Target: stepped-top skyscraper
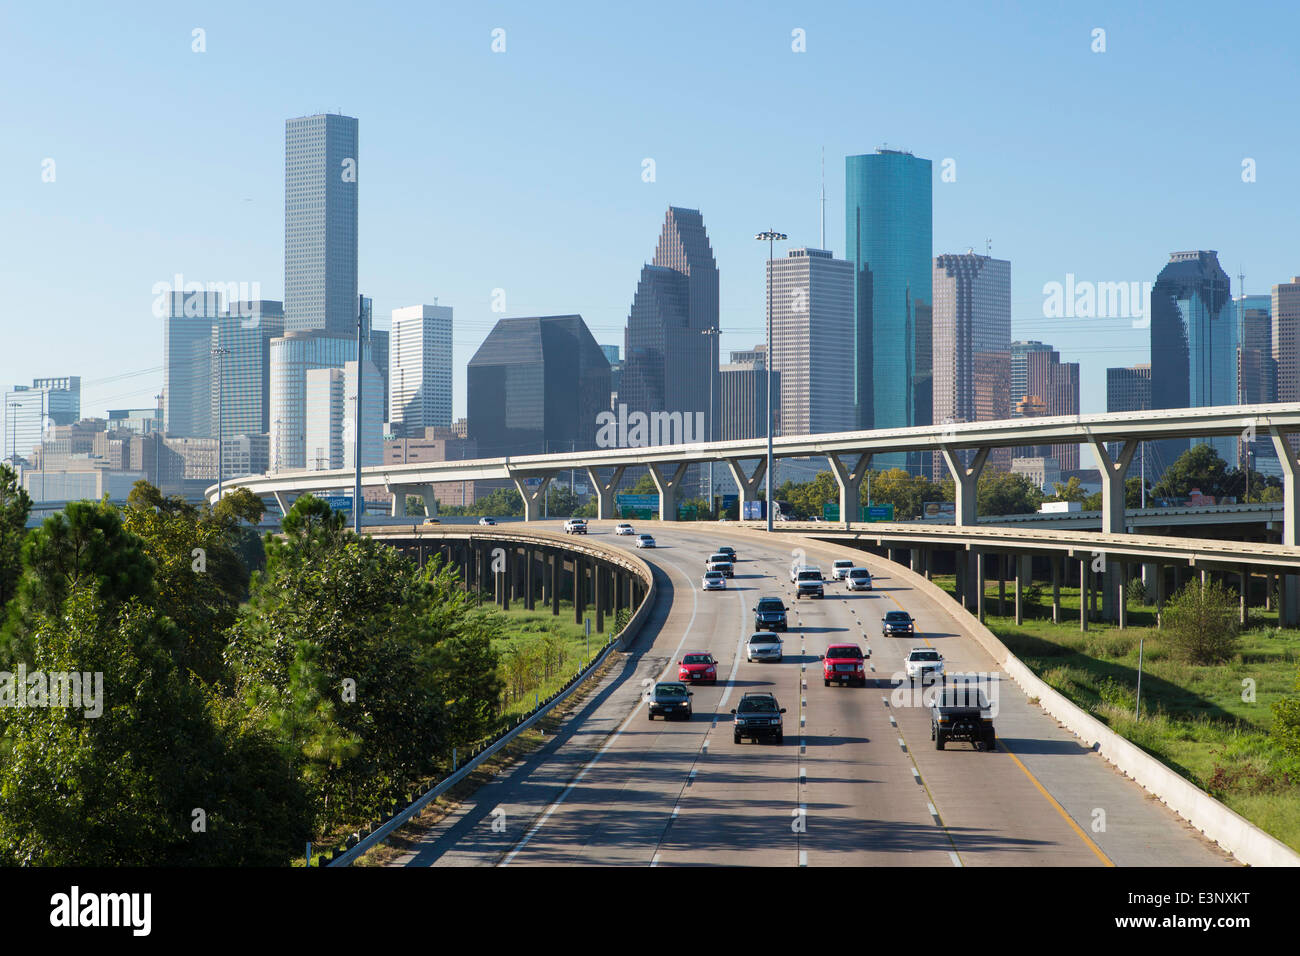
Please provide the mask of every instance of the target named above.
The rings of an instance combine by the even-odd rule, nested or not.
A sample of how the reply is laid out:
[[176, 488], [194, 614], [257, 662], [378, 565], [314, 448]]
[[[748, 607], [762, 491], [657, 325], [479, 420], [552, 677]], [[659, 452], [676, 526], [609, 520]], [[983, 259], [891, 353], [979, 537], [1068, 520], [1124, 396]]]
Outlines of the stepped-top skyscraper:
[[285, 332], [320, 330], [334, 333], [355, 334], [358, 293], [358, 119], [338, 114], [319, 114], [285, 121]]
[[[858, 428], [890, 428], [932, 423], [931, 309], [932, 305], [932, 163], [904, 151], [879, 149], [875, 153], [846, 157], [846, 259], [854, 264], [855, 375], [854, 386]], [[902, 464], [902, 456], [890, 456], [891, 464]]]
[[[1217, 251], [1175, 251], [1159, 274], [1152, 291], [1150, 337], [1151, 379], [1151, 408], [1156, 409], [1232, 405], [1238, 402], [1236, 355], [1239, 342], [1238, 319], [1231, 297], [1230, 280], [1217, 259]], [[1189, 446], [1186, 439], [1156, 442], [1159, 469], [1167, 468]], [[1237, 454], [1233, 437], [1214, 438], [1209, 442], [1226, 461], [1234, 461]]]
[[644, 266], [629, 314], [619, 398], [631, 411], [701, 413], [707, 417], [712, 405], [715, 422], [709, 434], [717, 435], [716, 421], [721, 409], [717, 390], [716, 337], [703, 333], [719, 328], [719, 274], [699, 210], [669, 207], [652, 264]]

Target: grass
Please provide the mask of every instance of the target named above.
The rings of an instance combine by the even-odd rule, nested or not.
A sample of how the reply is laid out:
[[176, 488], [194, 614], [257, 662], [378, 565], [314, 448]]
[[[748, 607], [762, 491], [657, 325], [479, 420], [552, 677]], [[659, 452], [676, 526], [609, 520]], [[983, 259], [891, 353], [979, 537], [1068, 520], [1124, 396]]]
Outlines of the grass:
[[[985, 595], [986, 625], [1021, 660], [1050, 686], [1238, 813], [1294, 849], [1300, 850], [1300, 762], [1282, 752], [1270, 737], [1273, 703], [1294, 694], [1300, 650], [1300, 631], [1278, 629], [1276, 613], [1253, 609], [1230, 661], [1217, 665], [1197, 665], [1176, 658], [1164, 633], [1155, 627], [1154, 609], [1131, 603], [1125, 630], [1106, 622], [1090, 621], [1087, 633], [1079, 629], [1079, 589], [1061, 588], [1062, 624], [1052, 624], [1050, 587], [1035, 601], [1027, 601], [1023, 624], [1015, 624], [1009, 585], [1006, 617], [998, 614], [997, 581]], [[1135, 718], [1139, 646], [1142, 652], [1141, 719]], [[935, 583], [951, 594], [955, 591], [953, 576], [935, 576]]]

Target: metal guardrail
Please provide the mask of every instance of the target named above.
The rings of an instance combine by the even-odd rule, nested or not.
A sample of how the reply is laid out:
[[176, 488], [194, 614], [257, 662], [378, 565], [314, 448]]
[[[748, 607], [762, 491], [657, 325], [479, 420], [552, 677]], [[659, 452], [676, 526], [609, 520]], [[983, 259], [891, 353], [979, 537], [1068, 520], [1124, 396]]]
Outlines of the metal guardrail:
[[613, 651], [636, 637], [649, 614], [657, 593], [650, 566], [640, 559], [602, 545], [577, 547], [565, 537], [536, 532], [524, 533], [490, 534], [491, 529], [445, 534], [436, 529], [421, 531], [420, 537], [456, 537], [475, 536], [519, 543], [565, 545], [569, 550], [590, 555], [620, 566], [642, 577], [646, 587], [645, 595], [622, 631], [610, 638], [596, 658], [580, 671], [560, 690], [543, 702], [513, 727], [499, 734], [485, 747], [450, 775], [418, 796], [414, 800], [356, 843], [324, 864], [327, 868], [349, 866], [371, 849], [380, 844], [440, 796], [455, 786], [521, 734], [529, 729], [570, 696], [602, 665]]

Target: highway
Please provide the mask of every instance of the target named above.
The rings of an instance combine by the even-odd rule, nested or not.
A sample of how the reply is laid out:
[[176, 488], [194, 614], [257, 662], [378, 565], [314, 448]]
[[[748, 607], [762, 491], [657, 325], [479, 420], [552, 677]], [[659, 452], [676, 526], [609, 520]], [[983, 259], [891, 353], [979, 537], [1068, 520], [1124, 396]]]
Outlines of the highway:
[[[894, 684], [912, 645], [938, 648], [949, 672], [992, 672], [993, 662], [946, 609], [890, 574], [891, 563], [836, 545], [677, 523], [641, 522], [661, 547], [638, 553], [655, 567], [658, 592], [652, 617], [640, 637], [551, 741], [477, 792], [428, 832], [394, 865], [1124, 866], [1226, 866], [1234, 861], [1057, 725], [1007, 679], [996, 682], [998, 750], [982, 753], [961, 742], [936, 752], [930, 739], [928, 710]], [[691, 721], [648, 720], [641, 694], [647, 682], [676, 678], [676, 662], [688, 651], [709, 651], [720, 661], [718, 686], [695, 686]], [[848, 593], [841, 583], [827, 583], [825, 599], [796, 601], [789, 578], [792, 546], [828, 574], [834, 558], [854, 556], [876, 576], [873, 592]], [[733, 742], [729, 710], [749, 690], [771, 691], [785, 708], [784, 744]], [[780, 595], [791, 610], [783, 663], [747, 663], [742, 654], [759, 596]], [[868, 687], [823, 686], [819, 656], [829, 643], [853, 640], [872, 650]], [[727, 591], [703, 593], [700, 584], [705, 557], [727, 543], [741, 556]], [[880, 618], [900, 607], [918, 620], [915, 639], [880, 637]], [[613, 536], [613, 522], [591, 522], [591, 533], [607, 543], [631, 548], [634, 538]]]

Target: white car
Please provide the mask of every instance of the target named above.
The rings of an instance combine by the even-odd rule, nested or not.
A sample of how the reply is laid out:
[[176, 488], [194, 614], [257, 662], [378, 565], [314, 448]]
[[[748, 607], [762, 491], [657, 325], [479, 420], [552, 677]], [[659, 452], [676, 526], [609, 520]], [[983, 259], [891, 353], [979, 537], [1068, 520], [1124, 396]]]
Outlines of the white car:
[[627, 523], [621, 523], [616, 525], [615, 532], [616, 535], [625, 536], [635, 535], [633, 526]]
[[914, 647], [905, 660], [906, 675], [909, 681], [914, 681], [919, 677], [924, 683], [940, 677], [944, 674], [943, 656], [936, 649], [925, 647]]
[[726, 590], [726, 575], [720, 571], [707, 571], [703, 578], [702, 587], [703, 591]]
[[580, 518], [571, 518], [564, 523], [564, 532], [567, 534], [587, 534], [587, 525], [585, 520]]
[[868, 591], [872, 590], [872, 578], [868, 569], [854, 567], [848, 573], [846, 579], [846, 585], [848, 590], [853, 591]]
[[791, 565], [790, 578], [791, 583], [795, 583], [798, 579], [798, 576], [801, 571], [808, 570], [810, 566], [802, 565]]
[[833, 562], [832, 569], [832, 580], [839, 581], [845, 580], [854, 566], [854, 562], [850, 559], [837, 559]]
[[643, 549], [648, 548], [652, 549], [656, 547], [654, 538], [648, 534], [641, 534], [637, 536], [636, 545], [637, 549]]
[[489, 517], [481, 517], [477, 523], [481, 526], [495, 526], [496, 522], [493, 518]]
[[781, 663], [783, 656], [783, 641], [775, 632], [763, 631], [753, 633], [748, 640], [746, 647], [746, 657], [749, 662], [767, 660], [774, 660]]

